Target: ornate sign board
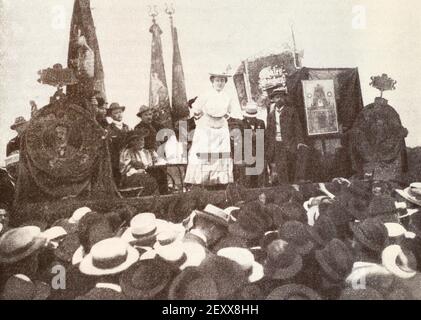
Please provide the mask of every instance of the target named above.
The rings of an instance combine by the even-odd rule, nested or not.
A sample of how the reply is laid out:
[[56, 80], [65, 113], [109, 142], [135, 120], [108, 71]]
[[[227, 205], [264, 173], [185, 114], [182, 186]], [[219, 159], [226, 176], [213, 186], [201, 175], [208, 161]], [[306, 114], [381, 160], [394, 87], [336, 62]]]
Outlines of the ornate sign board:
[[68, 68], [64, 69], [61, 64], [56, 64], [52, 68], [44, 69], [37, 72], [40, 77], [37, 82], [44, 84], [49, 85], [56, 87], [60, 87], [77, 84], [78, 82], [73, 70]]
[[240, 104], [242, 106], [253, 100], [258, 103], [261, 98], [266, 98], [266, 89], [276, 86], [286, 87], [287, 77], [297, 70], [294, 61], [294, 56], [292, 52], [288, 50], [277, 54], [272, 54], [243, 61], [234, 76], [234, 82], [237, 92]]
[[339, 133], [338, 115], [337, 110], [333, 80], [302, 80], [307, 127], [307, 132], [309, 136], [313, 136]]

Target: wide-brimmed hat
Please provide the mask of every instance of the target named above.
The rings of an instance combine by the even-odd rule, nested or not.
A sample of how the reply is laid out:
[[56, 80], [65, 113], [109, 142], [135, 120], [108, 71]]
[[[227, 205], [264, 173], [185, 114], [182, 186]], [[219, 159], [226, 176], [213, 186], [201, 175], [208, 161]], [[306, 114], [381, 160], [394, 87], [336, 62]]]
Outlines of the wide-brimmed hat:
[[386, 268], [389, 271], [396, 276], [400, 278], [406, 279], [414, 277], [416, 275], [416, 271], [411, 269], [409, 266], [398, 264], [398, 258], [402, 259], [408, 259], [402, 249], [399, 245], [390, 245], [383, 250], [382, 255], [382, 263]]
[[207, 275], [202, 272], [197, 268], [193, 267], [189, 267], [184, 270], [178, 275], [175, 278], [171, 284], [169, 291], [169, 300], [217, 300], [219, 297], [219, 293], [217, 285], [214, 279]]
[[9, 264], [17, 262], [29, 256], [41, 248], [46, 244], [46, 239], [42, 236], [41, 232], [40, 227], [30, 226], [23, 227], [12, 229], [3, 234], [0, 239], [0, 263]]
[[238, 214], [237, 221], [229, 225], [229, 232], [234, 235], [246, 239], [252, 240], [257, 239], [263, 236], [265, 232], [270, 230], [273, 224], [272, 218], [264, 209], [264, 205], [258, 201], [254, 201], [244, 205]]
[[311, 238], [320, 246], [324, 246], [331, 240], [337, 237], [338, 233], [336, 226], [328, 215], [322, 215], [315, 221], [314, 226], [306, 225], [306, 229]]
[[254, 102], [248, 102], [244, 109], [243, 115], [245, 116], [243, 117], [256, 118], [258, 113], [258, 108], [256, 103]]
[[142, 128], [132, 131], [128, 136], [125, 141], [125, 144], [128, 145], [132, 142], [138, 139], [142, 139], [150, 135], [150, 131], [146, 128], [143, 128], [142, 126]]
[[318, 263], [326, 275], [330, 278], [337, 282], [342, 281], [349, 275], [352, 270], [353, 265], [354, 261], [354, 257], [351, 249], [347, 247], [347, 245], [338, 239], [333, 239], [328, 243], [324, 249], [320, 250], [316, 250], [315, 257]]
[[213, 70], [208, 74], [212, 77], [221, 77], [228, 78], [233, 76], [229, 73], [229, 72], [231, 68], [228, 65], [225, 70]]
[[403, 190], [397, 189], [396, 191], [397, 193], [408, 201], [418, 206], [421, 206], [421, 182], [413, 182], [415, 183], [411, 183], [409, 187], [408, 187]]
[[10, 128], [13, 130], [14, 130], [19, 126], [26, 124], [28, 121], [23, 117], [21, 116], [16, 118], [14, 123], [12, 124]]
[[157, 219], [154, 213], [141, 213], [132, 218], [130, 222], [130, 225], [122, 235], [121, 238], [132, 245], [149, 247], [153, 247], [156, 242], [156, 238], [159, 233], [163, 231], [168, 230], [168, 222], [164, 220]]
[[119, 238], [111, 238], [100, 241], [91, 248], [91, 252], [84, 257], [79, 266], [80, 272], [87, 275], [97, 276], [117, 274], [126, 270], [139, 259], [139, 252], [134, 248], [129, 245], [123, 240]]
[[124, 112], [126, 107], [124, 106], [120, 106], [119, 103], [114, 103], [116, 102], [112, 103], [111, 104], [107, 110], [107, 116], [110, 116], [112, 113], [112, 111], [117, 110], [122, 110]]
[[354, 223], [350, 223], [350, 227], [354, 235], [354, 238], [365, 247], [373, 251], [378, 252], [382, 252], [386, 245], [388, 236], [388, 232], [384, 224], [380, 220], [373, 218], [368, 218], [362, 222]]
[[278, 229], [279, 237], [294, 246], [299, 254], [306, 255], [310, 253], [314, 249], [314, 244], [307, 232], [307, 230], [304, 224], [300, 222], [296, 221], [288, 221]]
[[221, 209], [213, 205], [208, 204], [203, 210], [196, 210], [196, 213], [197, 217], [201, 217], [205, 219], [213, 222], [219, 225], [226, 227], [228, 227], [228, 226], [230, 219], [230, 215], [225, 212]]
[[221, 249], [217, 252], [217, 255], [227, 258], [235, 262], [240, 265], [241, 269], [248, 275], [248, 281], [251, 283], [261, 280], [264, 276], [263, 266], [255, 260], [253, 254], [249, 250], [245, 248], [235, 247], [229, 247]]
[[265, 276], [271, 279], [282, 279], [280, 280], [290, 279], [294, 277], [302, 270], [303, 266], [303, 261], [301, 255], [296, 251], [294, 247], [284, 240], [278, 239], [269, 244], [266, 250], [267, 254], [266, 259], [264, 263], [264, 270]]
[[123, 273], [120, 282], [121, 287], [125, 295], [134, 299], [152, 299], [167, 287], [172, 279], [172, 274], [166, 263], [159, 259], [153, 259], [149, 260], [145, 260], [139, 261], [131, 266], [130, 268]]
[[307, 220], [306, 212], [302, 205], [296, 202], [290, 201], [292, 202], [287, 202], [283, 204], [280, 207], [279, 214], [277, 214], [274, 218], [274, 222], [278, 227], [282, 225], [284, 221], [295, 221], [306, 222]]
[[388, 232], [388, 233], [389, 238], [394, 238], [403, 237], [409, 239], [414, 239], [416, 236], [416, 234], [412, 232], [406, 230], [404, 226], [399, 223], [393, 222], [386, 222], [384, 224]]
[[347, 288], [342, 291], [340, 295], [339, 300], [384, 300], [384, 298], [376, 289], [369, 287], [364, 287], [366, 288], [357, 289], [351, 288]]
[[10, 277], [5, 283], [1, 297], [2, 300], [47, 300], [50, 295], [51, 291], [50, 286], [44, 282], [38, 281], [33, 281], [25, 275], [20, 274]]
[[373, 197], [370, 202], [368, 209], [368, 213], [369, 217], [373, 217], [385, 215], [391, 215], [396, 213], [396, 204], [395, 206], [396, 199], [388, 195], [376, 195], [378, 196], [373, 196]]
[[266, 300], [321, 300], [320, 296], [317, 292], [310, 288], [306, 286], [299, 284], [289, 284], [281, 286], [275, 289], [267, 296]]
[[202, 273], [207, 275], [211, 277], [215, 282], [217, 286], [217, 290], [219, 293], [219, 298], [222, 299], [232, 298], [236, 292], [245, 286], [248, 282], [248, 274], [242, 270], [239, 264], [227, 258], [215, 255], [208, 255], [198, 268]]
[[141, 116], [144, 112], [152, 110], [152, 108], [148, 106], [144, 105], [142, 105], [142, 107], [141, 105], [137, 114], [137, 117], [141, 117]]

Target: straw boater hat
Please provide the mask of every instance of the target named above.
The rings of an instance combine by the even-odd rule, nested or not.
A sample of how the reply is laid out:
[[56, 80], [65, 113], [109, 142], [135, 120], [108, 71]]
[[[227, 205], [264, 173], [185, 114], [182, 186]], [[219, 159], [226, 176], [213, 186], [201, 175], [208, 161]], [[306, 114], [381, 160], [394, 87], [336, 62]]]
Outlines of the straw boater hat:
[[19, 126], [23, 125], [27, 123], [26, 119], [23, 117], [21, 116], [16, 118], [14, 123], [12, 124], [10, 128], [13, 130], [14, 130]]
[[121, 287], [125, 295], [134, 299], [152, 299], [165, 289], [172, 279], [172, 275], [168, 265], [159, 259], [147, 260], [139, 261], [131, 266], [130, 268], [123, 273], [120, 282]]
[[260, 263], [256, 262], [253, 255], [249, 250], [245, 248], [233, 247], [229, 247], [221, 249], [217, 252], [217, 255], [227, 258], [239, 264], [242, 270], [248, 274], [248, 281], [251, 283], [256, 282], [262, 279], [264, 275], [263, 267]]
[[[382, 263], [386, 269], [396, 276], [400, 278], [406, 279], [414, 277], [416, 275], [416, 271], [411, 269], [409, 266], [398, 264], [398, 259], [402, 257], [405, 259], [410, 260], [399, 245], [390, 245], [383, 250], [382, 255]], [[413, 256], [411, 260], [416, 260]], [[412, 261], [415, 262], [417, 261]]]
[[217, 224], [221, 226], [228, 227], [228, 226], [230, 219], [230, 215], [214, 205], [209, 204], [203, 209], [205, 210], [196, 210], [195, 212], [197, 217], [199, 217]]
[[421, 206], [421, 182], [414, 182], [416, 183], [411, 183], [409, 187], [408, 187], [403, 190], [397, 189], [396, 191], [397, 193], [408, 201], [418, 206]]
[[256, 103], [251, 101], [252, 102], [248, 102], [246, 106], [245, 105], [244, 114], [243, 112], [244, 117], [252, 118], [256, 118], [258, 113], [258, 108]]
[[0, 237], [0, 263], [11, 264], [19, 261], [29, 256], [41, 248], [46, 244], [46, 239], [42, 236], [41, 231], [39, 227], [31, 226], [27, 226], [9, 230]]
[[117, 103], [111, 103], [111, 104], [107, 110], [107, 116], [110, 116], [112, 113], [112, 111], [117, 110], [122, 110], [124, 113], [125, 109], [125, 106], [121, 106]]
[[310, 288], [306, 286], [298, 284], [288, 284], [283, 286], [282, 286], [275, 289], [267, 296], [266, 300], [321, 300], [321, 298], [317, 292]]
[[144, 112], [152, 110], [152, 108], [148, 106], [144, 105], [142, 105], [142, 107], [141, 105], [137, 114], [137, 117], [141, 117]]
[[100, 241], [93, 246], [89, 254], [85, 256], [79, 266], [79, 270], [83, 274], [94, 276], [98, 276], [118, 274], [126, 270], [139, 259], [139, 252], [134, 248], [127, 244], [124, 240], [117, 238], [111, 238]]
[[132, 218], [130, 222], [130, 225], [122, 235], [121, 238], [132, 245], [148, 247], [153, 247], [156, 241], [157, 235], [163, 231], [168, 229], [168, 222], [164, 220], [157, 219], [154, 213], [141, 213]]
[[40, 281], [33, 281], [25, 275], [19, 274], [13, 276], [9, 278], [4, 286], [3, 291], [1, 295], [1, 300], [46, 300], [50, 296], [51, 290], [48, 284]]

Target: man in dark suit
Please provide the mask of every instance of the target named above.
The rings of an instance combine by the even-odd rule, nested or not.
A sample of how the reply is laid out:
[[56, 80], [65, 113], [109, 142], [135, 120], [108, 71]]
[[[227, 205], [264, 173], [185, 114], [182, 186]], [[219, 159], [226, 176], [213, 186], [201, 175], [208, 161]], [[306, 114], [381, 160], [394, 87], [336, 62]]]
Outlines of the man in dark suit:
[[265, 151], [266, 159], [270, 166], [272, 184], [289, 183], [304, 179], [304, 173], [305, 163], [298, 163], [302, 161], [297, 160], [297, 156], [307, 152], [308, 148], [304, 141], [303, 130], [296, 111], [294, 107], [289, 104], [288, 96], [285, 89], [279, 87], [271, 90], [269, 96], [276, 108], [268, 115], [268, 123], [266, 132], [265, 147]]
[[[243, 176], [243, 184], [248, 188], [254, 188], [263, 187], [265, 183], [266, 171], [266, 165], [264, 157], [264, 154], [259, 154], [257, 148], [257, 138], [258, 130], [264, 130], [260, 133], [264, 133], [265, 128], [265, 124], [263, 120], [257, 118], [258, 110], [256, 103], [248, 103], [245, 108], [244, 115], [244, 119], [242, 120], [243, 138], [243, 160], [246, 162], [243, 168], [244, 169]], [[247, 174], [246, 168], [254, 168], [258, 169], [259, 165], [263, 167], [263, 172], [253, 175]], [[250, 132], [252, 139], [251, 150], [246, 144], [246, 136], [250, 136]], [[248, 161], [250, 157], [260, 157], [252, 163]], [[259, 161], [257, 165], [255, 161]]]
[[125, 106], [121, 106], [117, 103], [112, 103], [107, 111], [107, 116], [111, 118], [112, 122], [107, 129], [109, 134], [110, 140], [110, 145], [111, 162], [114, 180], [118, 187], [120, 183], [121, 177], [119, 166], [120, 153], [124, 146], [129, 128], [126, 124], [123, 123], [123, 114], [125, 110]]

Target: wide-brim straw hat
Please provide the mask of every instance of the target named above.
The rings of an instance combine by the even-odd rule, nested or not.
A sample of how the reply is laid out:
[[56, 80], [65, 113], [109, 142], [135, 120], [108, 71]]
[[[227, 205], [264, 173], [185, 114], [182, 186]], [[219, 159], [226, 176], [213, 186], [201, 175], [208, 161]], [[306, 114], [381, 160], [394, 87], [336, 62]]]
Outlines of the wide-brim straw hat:
[[382, 263], [386, 268], [389, 271], [396, 276], [400, 278], [406, 279], [414, 277], [416, 275], [416, 271], [409, 268], [405, 266], [399, 265], [397, 261], [400, 254], [406, 255], [402, 250], [402, 248], [398, 245], [390, 245], [383, 250], [382, 255]]
[[417, 183], [413, 183], [408, 187], [402, 190], [400, 189], [395, 190], [398, 194], [408, 201], [418, 206], [421, 206], [421, 182], [415, 182]]
[[117, 238], [112, 238], [110, 239], [106, 239], [99, 242], [92, 247], [90, 253], [84, 257], [79, 266], [80, 272], [84, 274], [94, 276], [111, 275], [120, 273], [126, 270], [139, 259], [139, 252], [121, 239]]
[[9, 264], [14, 263], [23, 259], [29, 256], [41, 248], [46, 244], [46, 239], [42, 236], [40, 228], [35, 226], [27, 226], [23, 227], [12, 229], [6, 232], [1, 236], [0, 241], [0, 263]]

